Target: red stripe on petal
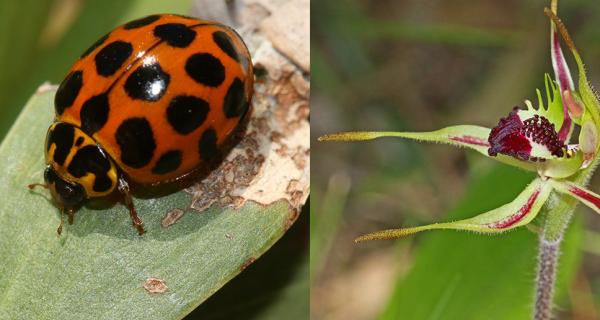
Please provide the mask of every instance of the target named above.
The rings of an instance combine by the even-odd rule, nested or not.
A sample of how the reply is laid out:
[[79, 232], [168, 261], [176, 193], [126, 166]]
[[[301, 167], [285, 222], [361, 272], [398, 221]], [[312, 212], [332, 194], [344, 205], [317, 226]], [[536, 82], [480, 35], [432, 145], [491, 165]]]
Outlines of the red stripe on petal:
[[565, 106], [564, 113], [564, 118], [565, 118], [558, 134], [558, 139], [559, 137], [560, 142], [564, 143], [567, 138], [568, 137], [571, 130], [571, 126], [572, 122], [567, 108]]
[[553, 44], [552, 48], [553, 52], [553, 60], [555, 70], [555, 74], [557, 78], [561, 92], [565, 90], [572, 90], [572, 80], [561, 49], [558, 33], [557, 31], [554, 31], [553, 37]]
[[[566, 91], [573, 90], [573, 82], [567, 65], [562, 52], [557, 30], [552, 33], [552, 60], [555, 73], [563, 101], [566, 101], [564, 93]], [[572, 124], [571, 118], [569, 112], [567, 103], [563, 103], [564, 121], [559, 131], [558, 136], [561, 142], [565, 142], [567, 139], [571, 130]]]
[[508, 228], [512, 226], [520, 221], [529, 213], [530, 213], [533, 206], [539, 195], [540, 190], [536, 190], [529, 198], [526, 204], [521, 207], [518, 212], [512, 215], [508, 218], [502, 221], [490, 225], [490, 227], [495, 228], [501, 229]]
[[582, 189], [578, 188], [574, 186], [569, 186], [569, 192], [570, 192], [579, 197], [589, 202], [595, 206], [596, 207], [600, 209], [600, 199], [592, 194], [589, 193]]
[[465, 135], [463, 136], [451, 136], [447, 139], [454, 141], [470, 145], [489, 147], [489, 142], [484, 139], [472, 136]]

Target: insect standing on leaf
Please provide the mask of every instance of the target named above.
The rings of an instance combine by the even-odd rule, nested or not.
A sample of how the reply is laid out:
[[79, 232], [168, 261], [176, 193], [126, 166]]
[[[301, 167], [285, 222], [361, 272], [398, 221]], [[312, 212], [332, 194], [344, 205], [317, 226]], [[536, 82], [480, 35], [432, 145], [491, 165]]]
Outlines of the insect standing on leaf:
[[219, 157], [226, 143], [248, 114], [253, 91], [253, 69], [249, 52], [239, 35], [232, 29], [219, 23], [175, 15], [164, 14], [149, 16], [126, 23], [99, 39], [75, 62], [58, 88], [55, 98], [56, 117], [47, 134], [45, 149], [46, 168], [44, 175], [45, 183], [28, 185], [31, 189], [39, 185], [50, 190], [55, 203], [61, 211], [61, 221], [57, 231], [61, 234], [65, 210], [71, 225], [74, 213], [87, 199], [105, 197], [116, 193], [128, 209], [133, 223], [140, 235], [144, 233], [143, 224], [133, 205], [130, 184], [151, 187], [178, 181], [202, 169], [213, 159]]

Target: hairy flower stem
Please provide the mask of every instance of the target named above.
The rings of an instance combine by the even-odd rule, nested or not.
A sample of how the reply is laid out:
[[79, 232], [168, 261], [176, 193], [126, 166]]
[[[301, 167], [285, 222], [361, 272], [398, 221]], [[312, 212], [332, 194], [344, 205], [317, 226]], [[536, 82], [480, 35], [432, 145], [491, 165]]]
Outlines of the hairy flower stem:
[[547, 320], [551, 318], [554, 288], [556, 277], [556, 269], [559, 253], [559, 249], [562, 239], [562, 237], [554, 241], [546, 241], [542, 235], [540, 238], [538, 265], [536, 284], [534, 318], [536, 320]]
[[[535, 303], [533, 319], [538, 320], [544, 320], [551, 319], [553, 303], [553, 298], [556, 279], [556, 271], [560, 254], [560, 245], [562, 241], [564, 233], [569, 224], [578, 201], [571, 197], [564, 195], [559, 195], [555, 193], [550, 197], [556, 197], [555, 205], [547, 205], [543, 230], [539, 238], [539, 253], [536, 280]], [[573, 176], [570, 180], [581, 185], [587, 185], [588, 182], [598, 162], [597, 158], [590, 167]]]

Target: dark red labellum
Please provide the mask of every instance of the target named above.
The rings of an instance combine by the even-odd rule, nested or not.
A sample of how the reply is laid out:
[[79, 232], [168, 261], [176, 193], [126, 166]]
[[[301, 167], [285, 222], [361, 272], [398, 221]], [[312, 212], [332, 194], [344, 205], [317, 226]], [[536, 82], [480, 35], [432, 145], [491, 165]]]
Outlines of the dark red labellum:
[[531, 154], [532, 150], [532, 141], [547, 148], [550, 154], [557, 157], [564, 157], [564, 143], [560, 141], [554, 125], [549, 120], [542, 116], [536, 115], [526, 120], [522, 121], [518, 114], [519, 110], [516, 106], [506, 118], [500, 119], [498, 125], [492, 129], [488, 139], [490, 146], [487, 153], [491, 156], [495, 156], [499, 153], [511, 156], [521, 160], [538, 160], [539, 157]]

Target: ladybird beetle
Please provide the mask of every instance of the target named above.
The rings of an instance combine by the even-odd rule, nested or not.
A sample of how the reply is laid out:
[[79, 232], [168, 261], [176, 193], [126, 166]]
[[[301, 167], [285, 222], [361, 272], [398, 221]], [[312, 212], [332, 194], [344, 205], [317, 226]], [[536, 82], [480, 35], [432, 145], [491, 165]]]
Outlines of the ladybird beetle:
[[74, 211], [87, 199], [102, 197], [115, 193], [128, 208], [133, 225], [141, 236], [144, 232], [143, 223], [138, 217], [132, 201], [130, 185], [154, 186], [179, 180], [204, 167], [214, 158], [248, 113], [253, 91], [253, 69], [249, 52], [239, 35], [232, 29], [220, 23], [176, 15], [165, 14], [149, 16], [126, 23], [102, 37], [83, 53], [70, 69], [57, 90], [54, 101], [56, 117], [47, 134], [45, 146], [46, 168], [44, 174], [45, 184], [33, 184], [28, 187], [42, 186], [49, 189], [56, 204], [61, 209], [61, 222], [57, 231], [62, 232], [64, 210], [72, 224]]

